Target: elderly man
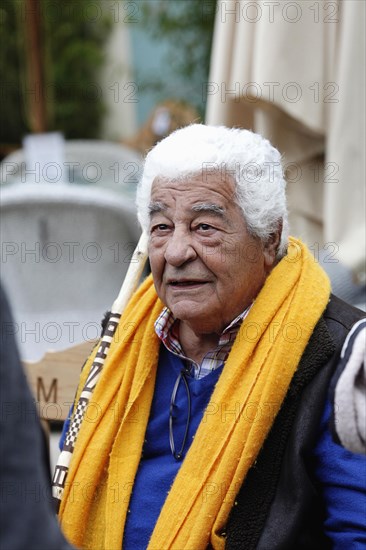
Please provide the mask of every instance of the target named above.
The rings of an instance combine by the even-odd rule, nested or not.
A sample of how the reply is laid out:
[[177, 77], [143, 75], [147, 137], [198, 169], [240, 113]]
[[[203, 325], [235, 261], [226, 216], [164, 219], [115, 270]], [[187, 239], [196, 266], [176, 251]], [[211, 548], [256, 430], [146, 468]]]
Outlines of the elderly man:
[[[172, 133], [148, 153], [137, 197], [139, 221], [149, 236], [149, 257], [152, 272], [132, 298], [119, 322], [100, 378], [92, 396], [94, 414], [85, 414], [75, 446], [60, 511], [61, 524], [75, 546], [93, 549], [168, 549], [243, 548], [247, 549], [326, 548], [332, 539], [340, 549], [363, 543], [360, 469], [365, 460], [337, 446], [334, 451], [328, 428], [327, 390], [333, 367], [332, 357], [361, 312], [330, 296], [329, 280], [301, 241], [288, 237], [285, 191], [279, 153], [266, 140], [246, 130], [194, 125]], [[78, 392], [80, 399], [93, 362], [92, 356], [83, 369]]]

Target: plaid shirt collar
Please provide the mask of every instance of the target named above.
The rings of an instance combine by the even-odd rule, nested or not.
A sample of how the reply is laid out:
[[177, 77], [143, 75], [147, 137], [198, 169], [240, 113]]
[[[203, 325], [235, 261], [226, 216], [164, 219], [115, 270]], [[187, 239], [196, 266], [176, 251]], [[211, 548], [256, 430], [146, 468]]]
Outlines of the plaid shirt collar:
[[167, 349], [185, 361], [186, 365], [194, 378], [200, 379], [219, 367], [224, 364], [230, 352], [238, 331], [243, 320], [247, 316], [252, 305], [252, 303], [224, 329], [219, 340], [218, 345], [215, 349], [208, 352], [204, 357], [200, 365], [185, 356], [178, 337], [178, 323], [169, 309], [165, 307], [155, 322], [155, 329], [156, 333]]

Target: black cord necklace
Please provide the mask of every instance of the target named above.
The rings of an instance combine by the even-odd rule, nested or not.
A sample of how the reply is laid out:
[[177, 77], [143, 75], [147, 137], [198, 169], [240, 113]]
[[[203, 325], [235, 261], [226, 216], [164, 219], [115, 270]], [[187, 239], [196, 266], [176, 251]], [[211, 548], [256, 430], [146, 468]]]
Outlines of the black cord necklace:
[[[191, 398], [188, 383], [186, 377], [187, 373], [186, 369], [182, 369], [178, 376], [174, 385], [171, 397], [170, 405], [169, 418], [169, 441], [171, 450], [173, 457], [177, 460], [182, 460], [184, 448], [186, 443], [188, 432], [191, 414]], [[176, 451], [174, 436], [174, 410], [177, 406], [175, 402], [179, 386], [182, 380], [186, 390], [188, 406], [187, 417], [184, 435], [182, 443], [179, 452]]]

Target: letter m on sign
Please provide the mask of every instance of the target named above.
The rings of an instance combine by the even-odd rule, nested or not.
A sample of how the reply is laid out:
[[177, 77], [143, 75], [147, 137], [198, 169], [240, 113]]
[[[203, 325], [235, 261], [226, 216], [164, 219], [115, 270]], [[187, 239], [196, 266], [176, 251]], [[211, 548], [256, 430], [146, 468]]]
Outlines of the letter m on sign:
[[46, 390], [44, 382], [42, 377], [38, 377], [37, 380], [37, 394], [36, 392], [38, 402], [48, 402], [57, 403], [57, 397], [58, 381], [55, 377], [52, 381], [50, 385]]

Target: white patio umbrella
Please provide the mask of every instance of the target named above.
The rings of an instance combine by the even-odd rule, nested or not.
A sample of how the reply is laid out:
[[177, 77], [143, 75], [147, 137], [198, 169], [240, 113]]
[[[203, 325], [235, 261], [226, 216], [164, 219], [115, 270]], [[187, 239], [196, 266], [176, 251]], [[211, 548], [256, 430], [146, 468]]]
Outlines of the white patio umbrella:
[[208, 99], [206, 117], [207, 124], [234, 126], [249, 128], [265, 136], [282, 152], [288, 171], [288, 196], [290, 211], [290, 225], [292, 233], [304, 239], [313, 249], [317, 259], [323, 246], [328, 262], [340, 262], [352, 270], [360, 282], [365, 282], [365, 149], [365, 3], [354, 0], [326, 2], [240, 1], [218, 1], [209, 80], [206, 86]]

